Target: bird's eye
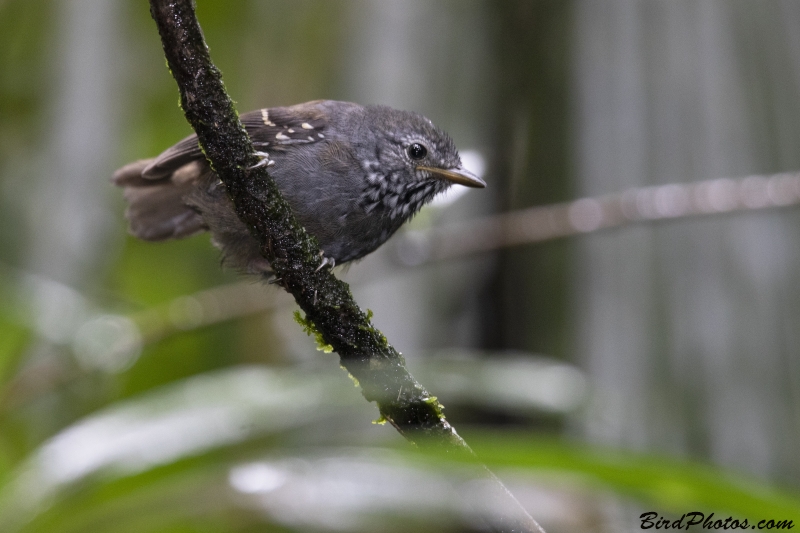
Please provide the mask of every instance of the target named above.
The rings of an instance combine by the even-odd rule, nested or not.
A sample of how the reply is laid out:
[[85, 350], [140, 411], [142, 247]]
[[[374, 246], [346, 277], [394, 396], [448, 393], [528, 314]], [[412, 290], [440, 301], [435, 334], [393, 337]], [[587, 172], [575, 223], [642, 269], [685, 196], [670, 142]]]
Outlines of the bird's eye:
[[408, 151], [409, 156], [413, 159], [418, 160], [423, 159], [427, 154], [427, 149], [422, 144], [418, 143], [414, 143], [409, 146]]

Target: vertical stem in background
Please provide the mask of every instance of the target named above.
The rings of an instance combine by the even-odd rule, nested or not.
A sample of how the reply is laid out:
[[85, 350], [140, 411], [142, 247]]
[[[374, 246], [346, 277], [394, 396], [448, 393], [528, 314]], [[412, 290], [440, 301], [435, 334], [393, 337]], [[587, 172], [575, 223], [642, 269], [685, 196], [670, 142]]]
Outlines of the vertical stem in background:
[[115, 135], [113, 89], [115, 80], [114, 61], [118, 39], [116, 31], [119, 7], [117, 2], [95, 2], [91, 0], [58, 2], [56, 11], [63, 20], [55, 37], [56, 63], [58, 76], [46, 120], [53, 125], [45, 150], [46, 164], [38, 184], [39, 189], [34, 197], [37, 204], [30, 209], [37, 215], [31, 220], [33, 233], [27, 241], [31, 244], [28, 263], [31, 270], [68, 285], [81, 286], [89, 274], [96, 271], [100, 252], [104, 248], [97, 243], [106, 237], [104, 228], [109, 228], [112, 216], [102, 198], [108, 190], [104, 177], [110, 174], [112, 158], [116, 144]]
[[[573, 3], [560, 0], [537, 1], [513, 0], [504, 2], [491, 2], [489, 8], [497, 22], [493, 36], [497, 52], [498, 96], [493, 115], [495, 165], [491, 173], [506, 196], [500, 199], [500, 209], [508, 211], [566, 201], [572, 197], [569, 175], [569, 78], [571, 37], [570, 26]], [[493, 279], [486, 286], [482, 300], [483, 345], [488, 348], [521, 349], [560, 357], [572, 351], [568, 317], [569, 279], [569, 243], [559, 242], [533, 248], [500, 251]]]

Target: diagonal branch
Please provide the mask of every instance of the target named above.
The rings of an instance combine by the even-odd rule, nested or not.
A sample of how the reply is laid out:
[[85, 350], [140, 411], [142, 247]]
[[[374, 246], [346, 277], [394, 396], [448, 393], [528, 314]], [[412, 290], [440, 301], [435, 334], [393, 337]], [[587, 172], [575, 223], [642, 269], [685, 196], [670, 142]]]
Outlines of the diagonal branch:
[[305, 315], [304, 322], [340, 355], [342, 364], [358, 381], [366, 398], [377, 403], [382, 416], [410, 440], [431, 439], [440, 445], [466, 451], [468, 447], [447, 422], [441, 412], [441, 406], [406, 370], [402, 356], [391, 346], [353, 299], [347, 284], [335, 278], [328, 268], [317, 270], [320, 263], [319, 245], [299, 224], [265, 168], [248, 169], [257, 162], [250, 139], [239, 121], [232, 102], [225, 92], [220, 73], [212, 63], [191, 3], [187, 0], [151, 0], [151, 13], [158, 26], [169, 67], [180, 88], [182, 108], [214, 170], [224, 183], [235, 205], [238, 216], [245, 222], [260, 245], [263, 256], [268, 259], [281, 285], [292, 294]]
[[[434, 446], [464, 456], [473, 456], [472, 451], [444, 418], [441, 404], [410, 375], [401, 356], [372, 324], [353, 299], [347, 284], [335, 278], [328, 269], [318, 269], [320, 258], [318, 243], [298, 223], [265, 168], [252, 168], [258, 161], [250, 141], [224, 88], [220, 73], [212, 63], [191, 0], [150, 0], [151, 13], [158, 27], [169, 67], [179, 87], [182, 107], [187, 119], [195, 130], [200, 144], [213, 169], [224, 183], [239, 216], [259, 242], [262, 255], [268, 260], [282, 286], [291, 293], [306, 316], [302, 323], [339, 353], [342, 364], [359, 383], [366, 399], [377, 403], [381, 416], [412, 442]], [[491, 493], [485, 510], [496, 532], [544, 532], [492, 473], [483, 467], [480, 474], [490, 481]]]

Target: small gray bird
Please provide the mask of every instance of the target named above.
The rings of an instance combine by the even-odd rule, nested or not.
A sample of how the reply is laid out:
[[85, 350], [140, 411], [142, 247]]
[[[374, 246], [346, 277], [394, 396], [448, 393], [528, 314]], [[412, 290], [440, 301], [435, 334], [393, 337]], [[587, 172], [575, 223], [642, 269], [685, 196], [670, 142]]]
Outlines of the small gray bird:
[[[346, 102], [319, 100], [291, 106], [262, 109], [244, 114], [240, 118], [265, 165], [299, 221], [318, 240], [324, 255], [323, 263], [331, 266], [358, 259], [374, 251], [427, 202], [454, 183], [471, 187], [486, 187], [481, 179], [463, 168], [457, 149], [449, 136], [421, 115], [384, 106], [363, 106]], [[114, 184], [124, 188], [124, 195], [129, 204], [126, 214], [132, 234], [141, 239], [152, 241], [187, 237], [206, 230], [211, 232], [214, 244], [221, 249], [226, 263], [252, 274], [270, 273], [269, 264], [260, 254], [258, 243], [238, 217], [223, 184], [211, 169], [198, 144], [196, 135], [191, 135], [154, 158], [133, 162], [115, 171]]]

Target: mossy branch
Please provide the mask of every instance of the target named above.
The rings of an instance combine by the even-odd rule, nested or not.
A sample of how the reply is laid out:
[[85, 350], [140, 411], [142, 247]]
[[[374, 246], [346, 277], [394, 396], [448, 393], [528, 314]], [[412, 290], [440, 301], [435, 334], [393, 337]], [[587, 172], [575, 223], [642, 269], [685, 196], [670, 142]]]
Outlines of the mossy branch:
[[179, 1], [151, 0], [151, 13], [158, 26], [169, 67], [179, 86], [182, 107], [212, 167], [226, 186], [240, 217], [260, 244], [262, 254], [270, 263], [281, 285], [292, 294], [305, 315], [305, 323], [339, 354], [342, 365], [360, 382], [365, 399], [377, 402], [381, 415], [409, 440], [428, 442], [469, 453], [469, 448], [443, 417], [440, 404], [408, 372], [402, 357], [373, 325], [354, 300], [347, 284], [339, 280], [326, 268], [318, 269], [321, 260], [318, 243], [298, 223], [265, 168], [249, 168], [258, 162], [251, 142], [224, 88], [219, 70], [213, 65], [191, 2], [187, 0]]
[[[235, 206], [237, 214], [260, 244], [261, 253], [269, 262], [282, 286], [292, 294], [305, 315], [302, 321], [307, 331], [315, 334], [320, 342], [331, 346], [339, 355], [343, 366], [359, 384], [366, 399], [377, 403], [382, 419], [391, 423], [404, 437], [413, 442], [445, 449], [449, 452], [472, 456], [472, 451], [443, 417], [441, 404], [410, 375], [401, 356], [371, 323], [369, 315], [361, 311], [354, 300], [347, 284], [339, 280], [326, 268], [318, 269], [321, 260], [318, 243], [300, 225], [264, 167], [252, 168], [258, 161], [251, 142], [222, 83], [221, 74], [211, 61], [191, 0], [150, 0], [151, 13], [158, 27], [168, 64], [180, 90], [181, 105], [188, 120], [196, 132], [201, 146], [212, 167], [226, 186]], [[486, 514], [496, 532], [544, 532], [496, 477], [483, 467], [482, 476], [492, 480], [492, 495], [487, 502]]]

